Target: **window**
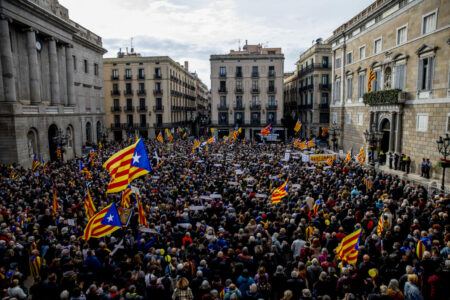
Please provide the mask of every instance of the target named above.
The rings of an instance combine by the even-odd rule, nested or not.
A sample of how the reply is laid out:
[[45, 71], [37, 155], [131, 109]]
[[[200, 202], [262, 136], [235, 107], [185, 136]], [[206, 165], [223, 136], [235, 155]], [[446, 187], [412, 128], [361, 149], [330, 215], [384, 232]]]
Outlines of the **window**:
[[116, 92], [118, 91], [118, 85], [119, 84], [115, 83], [113, 85], [113, 91]]
[[312, 107], [314, 99], [313, 98], [313, 92], [311, 92], [310, 95], [310, 103], [309, 103]]
[[139, 90], [140, 92], [144, 92], [145, 90], [145, 84], [142, 82], [140, 82], [139, 85]]
[[328, 93], [321, 93], [321, 104], [328, 104], [329, 100], [329, 96]]
[[435, 30], [436, 28], [436, 22], [437, 10], [433, 12], [428, 14], [428, 15], [423, 16], [422, 24], [422, 33], [425, 34], [429, 33]]
[[434, 57], [428, 57], [419, 60], [418, 81], [418, 90], [431, 90], [433, 85], [434, 62]]
[[155, 77], [157, 78], [161, 78], [161, 70], [158, 66], [158, 68], [155, 68]]
[[428, 114], [423, 113], [419, 113], [417, 114], [416, 123], [416, 131], [425, 132], [427, 131], [428, 123]]
[[267, 124], [272, 123], [270, 124], [275, 124], [276, 122], [276, 112], [268, 112], [267, 115], [267, 121], [266, 119]]
[[119, 108], [120, 104], [119, 99], [113, 99], [113, 102], [114, 108]]
[[260, 123], [260, 112], [252, 112], [251, 115], [251, 123], [255, 125], [259, 125]]
[[347, 79], [347, 85], [346, 89], [347, 93], [347, 100], [350, 101], [351, 101], [352, 97], [353, 85], [352, 87], [353, 79], [354, 78], [350, 77], [348, 78]]
[[334, 100], [336, 101], [340, 100], [340, 81], [336, 81], [335, 83], [334, 92]]
[[269, 74], [268, 72], [269, 77], [271, 77], [275, 76], [275, 70], [274, 66], [269, 66]]
[[155, 91], [161, 91], [161, 83], [159, 82], [155, 82], [155, 83], [154, 87]]
[[87, 73], [88, 73], [88, 61], [86, 60], [84, 60], [84, 72]]
[[271, 107], [275, 106], [275, 96], [272, 95], [268, 97], [268, 106]]
[[224, 66], [220, 66], [220, 71], [219, 73], [220, 77], [226, 77], [226, 68]]
[[241, 66], [237, 66], [236, 69], [236, 77], [242, 77], [242, 68]]
[[139, 105], [141, 109], [144, 109], [145, 107], [145, 98], [140, 98], [139, 101]]
[[141, 127], [146, 127], [146, 122], [147, 124], [146, 119], [146, 115], [144, 114], [140, 114], [140, 123]]
[[128, 94], [132, 93], [131, 90], [131, 83], [126, 83], [126, 93]]
[[243, 125], [244, 123], [244, 113], [242, 112], [236, 112], [235, 115], [235, 124]]
[[346, 124], [351, 124], [351, 114], [347, 112], [345, 116], [346, 120]]
[[162, 108], [162, 98], [156, 98], [156, 105], [158, 108]]
[[98, 76], [98, 64], [96, 63], [94, 63], [94, 75]]
[[322, 65], [324, 68], [328, 68], [328, 58], [329, 60], [328, 56], [323, 56], [322, 59]]
[[446, 132], [449, 133], [450, 133], [450, 113], [448, 113], [446, 123], [447, 121], [446, 128]]
[[381, 89], [381, 70], [376, 70], [374, 71], [375, 79], [376, 80], [372, 81], [372, 90], [375, 91], [380, 91]]
[[323, 124], [328, 124], [329, 122], [329, 113], [320, 113], [319, 118], [319, 122]]
[[333, 124], [336, 124], [337, 122], [337, 112], [333, 112], [332, 117]]
[[117, 69], [113, 69], [112, 71], [112, 75], [113, 79], [118, 79], [119, 78], [119, 74]]
[[236, 88], [237, 90], [241, 90], [242, 88], [242, 80], [236, 80]]
[[405, 85], [406, 79], [405, 81], [406, 73], [406, 65], [404, 64], [400, 65], [396, 65], [394, 68], [394, 88], [403, 90], [405, 89]]
[[225, 108], [226, 106], [226, 96], [220, 96], [220, 107]]
[[225, 92], [226, 90], [226, 81], [220, 81], [220, 86], [219, 90], [220, 89], [219, 91], [221, 92]]
[[120, 124], [120, 115], [114, 115], [114, 124]]
[[258, 75], [258, 66], [252, 66], [252, 75], [253, 77], [257, 77]]
[[161, 126], [163, 123], [163, 115], [161, 114], [156, 114], [156, 121], [158, 126]]
[[347, 64], [351, 64], [352, 62], [352, 60], [353, 52], [348, 52], [347, 55]]
[[258, 88], [258, 80], [253, 80], [252, 83], [252, 88], [253, 90], [257, 90]]
[[129, 127], [133, 125], [133, 115], [127, 115], [127, 123]]
[[219, 112], [218, 114], [219, 124], [223, 125], [227, 125], [228, 123], [228, 113], [226, 112]]
[[126, 79], [131, 79], [132, 76], [131, 69], [125, 69], [125, 75]]
[[144, 70], [145, 69], [142, 68], [138, 69], [138, 75], [139, 79], [145, 79], [145, 75]]
[[126, 106], [128, 110], [130, 110], [132, 106], [132, 99], [128, 99], [130, 98], [126, 99]]
[[73, 68], [75, 72], [77, 69], [76, 56], [74, 55], [72, 56], [73, 60]]
[[363, 46], [359, 48], [359, 59], [361, 60], [365, 58], [366, 48], [367, 47]]
[[241, 108], [243, 107], [242, 96], [236, 96], [236, 107]]
[[259, 97], [256, 95], [255, 94], [252, 98], [252, 106], [256, 106], [259, 105]]
[[358, 79], [358, 92], [357, 96], [359, 100], [362, 100], [362, 98], [365, 92], [365, 74], [359, 74]]
[[399, 45], [405, 43], [407, 40], [407, 27], [406, 25], [398, 29], [397, 30], [397, 45]]
[[341, 67], [341, 58], [336, 58], [335, 63], [335, 67], [336, 69]]
[[380, 38], [374, 41], [374, 54], [380, 53], [382, 50], [382, 39]]
[[358, 125], [361, 126], [363, 125], [363, 113], [358, 113]]
[[327, 86], [329, 83], [329, 75], [327, 74], [322, 74], [322, 85]]

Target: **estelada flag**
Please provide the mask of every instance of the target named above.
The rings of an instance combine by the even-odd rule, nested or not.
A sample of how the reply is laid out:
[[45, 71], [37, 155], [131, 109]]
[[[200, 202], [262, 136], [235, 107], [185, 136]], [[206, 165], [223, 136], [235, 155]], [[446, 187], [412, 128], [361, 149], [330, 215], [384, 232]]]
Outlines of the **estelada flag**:
[[88, 187], [86, 187], [85, 190], [85, 198], [84, 205], [87, 217], [89, 219], [93, 217], [96, 211], [96, 209], [95, 207]]
[[296, 124], [294, 128], [294, 131], [297, 132], [301, 129], [302, 125], [301, 121], [298, 119]]
[[161, 132], [160, 131], [157, 137], [157, 140], [161, 143], [163, 144], [164, 142], [164, 140]]
[[216, 141], [216, 137], [214, 136], [212, 137], [206, 141], [208, 142], [206, 143], [215, 143]]
[[271, 198], [271, 202], [272, 204], [279, 203], [283, 197], [285, 197], [288, 193], [288, 178], [282, 185], [273, 191]]
[[336, 250], [339, 259], [344, 260], [354, 251], [352, 250], [358, 250], [358, 246], [359, 240], [362, 230], [361, 228], [343, 238], [339, 246]]
[[134, 179], [146, 174], [152, 170], [150, 164], [145, 146], [141, 138], [136, 143], [121, 150], [112, 156], [104, 163], [103, 167], [109, 171], [111, 176], [111, 180], [107, 189], [107, 193], [115, 193], [124, 190]]
[[100, 211], [91, 218], [85, 228], [82, 238], [87, 241], [91, 238], [99, 238], [110, 234], [122, 227], [117, 209], [114, 202], [109, 205]]
[[53, 191], [52, 209], [52, 213], [55, 214], [56, 214], [58, 208], [59, 208], [57, 196], [56, 186], [53, 182], [52, 192]]
[[270, 123], [269, 125], [265, 127], [265, 128], [261, 130], [261, 135], [264, 136], [269, 134], [272, 133], [272, 126]]

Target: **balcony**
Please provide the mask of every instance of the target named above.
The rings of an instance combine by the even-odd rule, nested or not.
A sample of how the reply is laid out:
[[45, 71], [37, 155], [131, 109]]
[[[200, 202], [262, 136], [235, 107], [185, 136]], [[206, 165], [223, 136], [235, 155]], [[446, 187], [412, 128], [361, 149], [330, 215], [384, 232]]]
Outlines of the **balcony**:
[[302, 92], [307, 90], [307, 86], [303, 86], [299, 88], [299, 92]]
[[227, 93], [227, 89], [224, 87], [220, 87], [218, 90], [219, 93]]
[[319, 105], [319, 109], [328, 109], [329, 107], [329, 103], [320, 103]]
[[163, 94], [163, 90], [161, 89], [154, 89], [153, 92], [154, 95], [162, 95]]
[[259, 76], [259, 72], [252, 72], [251, 75], [252, 78], [258, 78]]
[[251, 104], [250, 107], [251, 110], [260, 110], [261, 109], [261, 105], [259, 104]]
[[276, 75], [275, 71], [273, 70], [272, 70], [268, 72], [268, 77], [275, 77]]
[[222, 78], [226, 78], [226, 73], [219, 73], [219, 77]]
[[227, 126], [228, 124], [228, 120], [224, 120], [226, 121], [220, 121], [219, 120], [218, 125], [223, 125]]
[[132, 75], [130, 74], [128, 75], [124, 75], [124, 79], [127, 80], [132, 80]]
[[123, 125], [124, 124], [118, 123], [112, 123], [111, 125], [111, 129], [114, 130], [118, 130], [123, 128], [122, 124]]
[[369, 93], [365, 93], [363, 96], [363, 101], [365, 105], [384, 105], [399, 104], [404, 103], [406, 99], [406, 93], [399, 89], [390, 89], [392, 90], [387, 90], [377, 91]]
[[309, 90], [310, 89], [314, 89], [314, 84], [308, 84], [307, 89]]
[[111, 112], [121, 112], [121, 107], [119, 106], [115, 106], [111, 107]]
[[269, 103], [267, 104], [266, 109], [269, 110], [277, 110], [277, 102], [275, 101], [276, 102]]
[[270, 93], [276, 93], [276, 87], [272, 86], [270, 86], [267, 88], [267, 92]]
[[119, 75], [111, 75], [111, 80], [119, 80]]
[[217, 107], [218, 110], [228, 110], [228, 105], [224, 104], [218, 104]]
[[157, 73], [156, 72], [153, 76], [154, 79], [162, 79], [162, 75]]
[[316, 63], [316, 64], [309, 65], [304, 68], [300, 70], [299, 75], [300, 76], [302, 76], [315, 70], [316, 69], [330, 69], [330, 68], [329, 64]]
[[242, 78], [243, 76], [242, 72], [236, 72], [235, 77], [238, 78]]
[[124, 95], [133, 95], [133, 90], [125, 90], [124, 93]]
[[119, 90], [112, 90], [111, 93], [112, 96], [119, 96], [121, 94]]
[[243, 94], [244, 93], [243, 88], [235, 88], [235, 94]]
[[254, 93], [259, 93], [259, 88], [252, 88], [251, 92]]
[[260, 119], [252, 119], [250, 124], [253, 125], [260, 125], [261, 123]]
[[319, 84], [319, 89], [322, 90], [330, 90], [331, 87], [330, 84], [326, 83], [328, 84], [324, 84], [323, 83]]
[[134, 106], [127, 106], [129, 105], [123, 107], [124, 112], [134, 112], [135, 108]]
[[138, 90], [137, 93], [139, 96], [144, 95], [146, 95], [146, 90], [144, 89], [140, 90]]
[[137, 109], [137, 111], [141, 112], [146, 111], [148, 110], [147, 106], [138, 106]]
[[182, 106], [176, 106], [172, 105], [171, 108], [172, 111], [183, 111], [184, 109], [184, 107]]
[[172, 124], [167, 123], [163, 123], [155, 122], [157, 123], [153, 123], [153, 127], [156, 128], [166, 128], [171, 127]]
[[245, 110], [245, 105], [242, 103], [238, 103], [234, 105], [234, 110], [238, 111], [242, 111]]
[[145, 129], [149, 128], [149, 124], [147, 123], [135, 123], [137, 124], [133, 124], [133, 128], [144, 129]]
[[153, 111], [156, 112], [163, 112], [164, 110], [164, 106], [162, 105], [155, 105], [157, 106], [153, 106]]

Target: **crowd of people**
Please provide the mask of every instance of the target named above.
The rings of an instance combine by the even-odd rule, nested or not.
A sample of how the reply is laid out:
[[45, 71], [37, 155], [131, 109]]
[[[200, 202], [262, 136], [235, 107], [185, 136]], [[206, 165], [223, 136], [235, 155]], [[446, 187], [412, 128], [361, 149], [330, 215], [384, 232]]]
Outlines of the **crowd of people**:
[[[121, 194], [104, 194], [110, 178], [102, 164], [120, 148], [127, 146], [127, 142], [107, 144], [94, 156], [82, 158], [90, 173], [89, 177], [79, 171], [79, 159], [52, 162], [33, 171], [17, 166], [0, 166], [0, 291], [2, 299], [199, 299], [204, 300], [297, 299], [450, 299], [445, 287], [450, 281], [450, 241], [448, 211], [450, 196], [408, 183], [396, 176], [381, 172], [354, 161], [346, 162], [338, 157], [332, 164], [302, 162], [300, 151], [290, 143], [265, 144], [216, 142], [192, 151], [192, 141], [178, 139], [169, 144], [151, 140], [145, 140], [148, 153], [152, 161], [152, 172], [133, 181], [145, 209], [149, 228], [139, 226], [136, 210], [121, 230], [103, 238], [84, 241], [81, 237], [88, 220], [84, 208], [85, 188], [88, 184], [97, 211], [114, 201], [120, 206]], [[335, 250], [344, 237], [361, 228], [362, 232], [358, 242], [358, 258], [356, 264], [348, 264], [339, 260]], [[280, 203], [271, 204], [270, 193], [288, 179], [288, 194]], [[59, 209], [52, 211], [53, 186], [56, 186]], [[419, 257], [415, 248], [422, 240], [426, 251]], [[377, 225], [382, 214], [383, 231], [377, 234]], [[286, 150], [291, 152], [289, 161], [284, 160]], [[312, 210], [318, 199], [323, 205]]]

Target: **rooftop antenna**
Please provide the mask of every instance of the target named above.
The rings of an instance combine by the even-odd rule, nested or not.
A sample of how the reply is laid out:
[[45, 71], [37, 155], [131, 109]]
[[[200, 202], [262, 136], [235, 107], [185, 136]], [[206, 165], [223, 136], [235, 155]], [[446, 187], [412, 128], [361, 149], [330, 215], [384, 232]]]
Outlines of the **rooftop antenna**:
[[133, 44], [133, 37], [131, 37], [130, 42], [131, 53], [135, 52], [134, 51]]
[[238, 39], [238, 50], [241, 51], [240, 43], [240, 39]]

